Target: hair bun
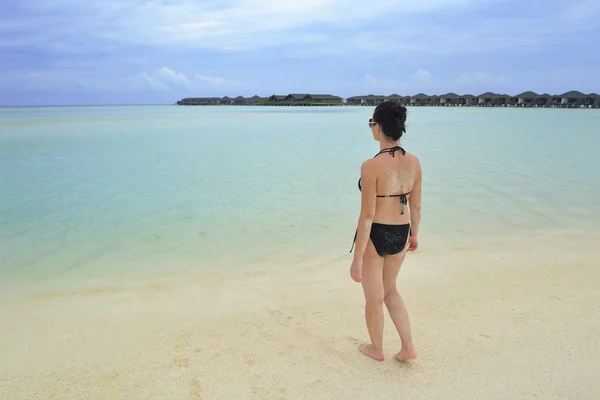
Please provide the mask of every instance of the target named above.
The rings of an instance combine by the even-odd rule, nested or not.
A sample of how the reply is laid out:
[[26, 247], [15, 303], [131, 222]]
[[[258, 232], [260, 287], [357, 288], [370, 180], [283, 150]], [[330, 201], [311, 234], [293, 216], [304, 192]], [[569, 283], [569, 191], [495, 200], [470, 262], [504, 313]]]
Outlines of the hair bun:
[[394, 117], [402, 119], [406, 119], [406, 112], [407, 112], [406, 108], [403, 104], [399, 103], [396, 103], [393, 108]]
[[406, 121], [406, 107], [400, 103], [396, 103], [393, 109], [394, 113], [394, 117], [404, 124], [404, 121]]
[[399, 131], [402, 132], [406, 132], [405, 123], [405, 122], [407, 118], [407, 111], [406, 107], [402, 104], [400, 103], [396, 103], [393, 108], [393, 112], [394, 116], [396, 119], [396, 123]]

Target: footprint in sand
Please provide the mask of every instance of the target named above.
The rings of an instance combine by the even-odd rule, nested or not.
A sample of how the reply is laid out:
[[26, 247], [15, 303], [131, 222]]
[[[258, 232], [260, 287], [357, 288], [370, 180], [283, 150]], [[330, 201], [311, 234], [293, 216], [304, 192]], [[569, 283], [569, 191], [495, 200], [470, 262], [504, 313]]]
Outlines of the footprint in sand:
[[362, 342], [361, 341], [360, 339], [350, 335], [347, 335], [345, 336], [348, 341], [354, 344], [358, 344]]
[[181, 368], [189, 367], [190, 364], [189, 357], [186, 356], [190, 347], [189, 342], [191, 338], [191, 332], [187, 332], [182, 334], [174, 341], [173, 348], [175, 355], [171, 365]]
[[182, 334], [174, 341], [174, 345], [173, 346], [175, 351], [178, 352], [185, 350], [185, 348], [189, 347], [189, 341], [191, 338], [191, 332], [187, 332], [183, 334]]
[[172, 365], [177, 367], [184, 368], [189, 367], [189, 359], [185, 357], [178, 356], [174, 358], [172, 362]]
[[202, 387], [198, 381], [197, 379], [191, 379], [190, 384], [189, 382], [190, 390], [190, 399], [198, 400], [202, 400], [203, 399], [202, 394]]
[[268, 388], [268, 389], [254, 385], [253, 384], [252, 389], [253, 393], [258, 397], [256, 398], [264, 399], [269, 398], [282, 399], [286, 398], [286, 391], [284, 388], [280, 387]]
[[252, 366], [256, 364], [256, 361], [251, 357], [247, 354], [242, 354], [242, 358], [247, 366]]
[[286, 327], [290, 327], [292, 319], [294, 319], [290, 316], [285, 314], [279, 310], [269, 310], [270, 314], [274, 317], [279, 324]]
[[117, 371], [109, 373], [108, 373], [104, 375], [104, 378], [108, 380], [113, 381], [119, 378], [120, 376], [119, 372]]

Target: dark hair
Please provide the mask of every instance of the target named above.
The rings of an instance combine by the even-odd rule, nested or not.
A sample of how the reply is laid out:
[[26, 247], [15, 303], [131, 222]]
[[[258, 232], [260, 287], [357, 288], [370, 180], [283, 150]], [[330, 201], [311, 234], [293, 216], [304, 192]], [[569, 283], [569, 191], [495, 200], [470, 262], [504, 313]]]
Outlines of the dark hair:
[[381, 103], [375, 108], [373, 115], [373, 120], [381, 126], [383, 133], [393, 141], [399, 140], [406, 131], [405, 123], [407, 116], [407, 108], [401, 103], [389, 100]]

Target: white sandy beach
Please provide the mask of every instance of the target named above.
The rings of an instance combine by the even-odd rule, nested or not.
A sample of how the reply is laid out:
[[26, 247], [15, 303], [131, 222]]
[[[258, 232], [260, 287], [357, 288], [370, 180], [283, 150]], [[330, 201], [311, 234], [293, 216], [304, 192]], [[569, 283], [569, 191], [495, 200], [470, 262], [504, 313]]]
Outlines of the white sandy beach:
[[51, 292], [4, 302], [0, 306], [0, 400], [67, 399], [181, 399], [597, 399], [599, 390], [600, 350], [600, 234], [592, 237], [573, 232], [561, 236], [533, 237], [445, 251], [428, 250], [409, 255], [398, 280], [399, 288], [408, 306], [419, 358], [407, 364], [394, 361], [393, 354], [399, 350], [399, 340], [387, 312], [384, 342], [386, 361], [379, 363], [358, 353], [357, 345], [368, 338], [364, 322], [362, 288], [349, 277], [350, 256], [295, 269], [271, 268], [256, 272], [229, 270], [193, 275], [184, 283], [163, 283], [159, 281], [86, 288], [70, 293]]

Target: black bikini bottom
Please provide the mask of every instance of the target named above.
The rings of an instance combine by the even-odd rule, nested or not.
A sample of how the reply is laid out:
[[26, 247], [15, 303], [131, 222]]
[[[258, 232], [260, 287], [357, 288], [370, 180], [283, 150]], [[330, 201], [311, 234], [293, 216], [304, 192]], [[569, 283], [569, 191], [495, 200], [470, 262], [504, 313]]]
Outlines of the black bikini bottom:
[[405, 247], [410, 234], [410, 224], [394, 225], [376, 223], [372, 223], [370, 234], [370, 238], [377, 252], [381, 256], [392, 255], [400, 253]]

